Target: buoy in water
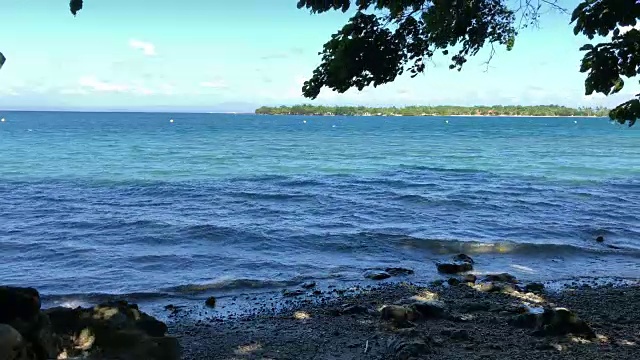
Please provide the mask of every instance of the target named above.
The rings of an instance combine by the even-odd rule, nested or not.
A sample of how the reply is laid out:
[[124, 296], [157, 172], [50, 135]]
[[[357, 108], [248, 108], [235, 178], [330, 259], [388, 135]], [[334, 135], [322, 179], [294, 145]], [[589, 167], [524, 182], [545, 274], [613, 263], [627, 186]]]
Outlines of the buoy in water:
[[448, 124], [450, 122], [448, 120], [444, 120], [446, 121], [444, 122]]
[[577, 124], [577, 121], [574, 120], [574, 124]]
[[6, 121], [5, 118], [1, 118], [3, 119], [0, 119], [0, 122], [5, 122]]
[[302, 122], [306, 124], [308, 122], [305, 120]]
[[173, 123], [174, 121], [174, 119], [170, 119], [170, 121], [168, 122]]

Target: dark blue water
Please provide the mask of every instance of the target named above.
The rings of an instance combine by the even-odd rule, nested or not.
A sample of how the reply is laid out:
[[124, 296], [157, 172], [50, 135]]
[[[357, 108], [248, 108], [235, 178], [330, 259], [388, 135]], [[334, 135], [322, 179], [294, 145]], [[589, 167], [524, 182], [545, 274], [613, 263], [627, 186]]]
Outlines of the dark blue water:
[[[462, 250], [477, 259], [477, 272], [508, 271], [522, 278], [545, 280], [600, 276], [639, 277], [640, 268], [640, 129], [617, 126], [599, 118], [286, 117], [204, 114], [47, 113], [5, 112], [0, 127], [0, 283], [36, 286], [47, 295], [149, 293], [158, 296], [179, 296], [202, 292], [222, 292], [252, 288], [274, 289], [306, 280], [339, 283], [361, 280], [364, 269], [393, 265], [416, 269], [413, 281], [437, 279], [434, 262]], [[594, 240], [599, 234], [607, 239], [603, 244]]]

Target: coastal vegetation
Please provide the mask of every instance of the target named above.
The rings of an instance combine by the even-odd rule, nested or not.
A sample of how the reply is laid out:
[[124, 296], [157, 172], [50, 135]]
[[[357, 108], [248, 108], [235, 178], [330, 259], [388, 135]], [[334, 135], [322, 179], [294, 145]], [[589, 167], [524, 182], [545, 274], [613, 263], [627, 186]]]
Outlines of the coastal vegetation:
[[[511, 51], [524, 27], [537, 26], [542, 15], [551, 10], [569, 15], [575, 35], [584, 35], [589, 41], [578, 50], [584, 52], [579, 71], [586, 74], [585, 94], [601, 93], [607, 96], [621, 92], [627, 80], [633, 79], [640, 71], [640, 31], [636, 26], [640, 17], [640, 2], [633, 0], [581, 0], [571, 13], [559, 0], [527, 0], [516, 2], [505, 0], [467, 0], [463, 1], [415, 0], [398, 1], [388, 0], [298, 0], [297, 7], [318, 14], [334, 10], [346, 11], [357, 10], [348, 22], [325, 43], [321, 52], [321, 62], [303, 85], [302, 92], [305, 97], [315, 99], [324, 87], [343, 93], [352, 88], [360, 89], [392, 82], [400, 75], [407, 72], [413, 77], [424, 72], [430, 60], [437, 54], [451, 57], [450, 69], [461, 70], [468, 59], [477, 55], [484, 48], [490, 48], [489, 61], [494, 57], [496, 45]], [[610, 119], [632, 126], [640, 116], [640, 93], [609, 111]], [[74, 16], [83, 8], [84, 0], [69, 0], [69, 9]], [[0, 68], [5, 60], [4, 55], [0, 52]]]
[[[357, 10], [344, 26], [330, 37], [320, 52], [320, 63], [303, 86], [303, 96], [314, 100], [324, 87], [342, 93], [352, 88], [358, 89], [393, 82], [400, 75], [408, 73], [413, 77], [424, 72], [433, 57], [440, 54], [450, 57], [450, 70], [461, 70], [468, 59], [477, 55], [483, 49], [489, 49], [488, 61], [496, 54], [495, 47], [512, 50], [524, 27], [538, 25], [540, 18], [549, 10], [567, 14], [567, 18], [574, 26], [574, 35], [584, 35], [589, 41], [579, 49], [584, 53], [579, 71], [586, 74], [585, 95], [600, 93], [606, 95], [620, 93], [627, 81], [637, 76], [640, 71], [640, 31], [636, 27], [640, 14], [640, 2], [633, 0], [581, 0], [572, 12], [563, 6], [568, 3], [557, 0], [472, 0], [458, 1], [418, 0], [395, 1], [391, 0], [335, 0], [331, 1], [299, 0], [297, 6], [318, 14], [336, 10], [345, 12], [352, 8]], [[640, 93], [611, 110], [609, 116], [620, 123], [633, 125], [640, 116]]]
[[330, 106], [303, 104], [300, 105], [271, 107], [264, 106], [255, 110], [255, 114], [270, 115], [322, 115], [329, 116], [334, 115], [357, 116], [452, 116], [456, 115], [479, 116], [601, 116], [607, 116], [609, 110], [603, 107], [589, 108], [584, 107], [578, 108], [571, 108], [558, 105], [516, 106], [503, 106], [499, 105], [493, 106], [422, 106], [388, 107], [342, 106]]

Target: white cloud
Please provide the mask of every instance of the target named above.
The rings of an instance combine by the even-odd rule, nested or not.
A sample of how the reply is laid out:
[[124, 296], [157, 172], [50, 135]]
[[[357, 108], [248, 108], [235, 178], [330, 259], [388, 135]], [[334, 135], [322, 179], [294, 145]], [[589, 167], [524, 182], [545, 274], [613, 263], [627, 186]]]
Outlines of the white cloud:
[[78, 81], [78, 85], [83, 88], [91, 90], [98, 92], [126, 92], [130, 87], [124, 84], [119, 84], [104, 82], [99, 80], [94, 76], [90, 75], [81, 77]]
[[141, 50], [145, 55], [149, 56], [153, 56], [157, 55], [155, 47], [155, 45], [151, 43], [138, 40], [132, 38], [129, 42], [130, 47], [134, 49]]
[[201, 87], [212, 88], [226, 88], [227, 86], [227, 84], [222, 80], [212, 80], [214, 81], [209, 81], [201, 82], [200, 85]]

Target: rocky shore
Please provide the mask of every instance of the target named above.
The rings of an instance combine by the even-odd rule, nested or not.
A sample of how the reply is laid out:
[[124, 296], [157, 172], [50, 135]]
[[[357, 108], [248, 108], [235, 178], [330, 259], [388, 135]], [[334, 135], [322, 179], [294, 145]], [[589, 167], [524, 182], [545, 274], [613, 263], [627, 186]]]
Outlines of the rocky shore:
[[[461, 274], [423, 288], [406, 282], [371, 287], [331, 291], [331, 297], [308, 286], [283, 292], [279, 301], [288, 303], [288, 309], [279, 312], [268, 304], [259, 305], [253, 313], [232, 318], [213, 317], [194, 319], [195, 310], [171, 308], [170, 333], [179, 338], [184, 350], [183, 359], [447, 359], [636, 359], [640, 349], [640, 288], [636, 286], [619, 287], [576, 284], [558, 292], [546, 291], [543, 284], [533, 283], [523, 284], [510, 274], [491, 274], [479, 277]], [[453, 259], [464, 268], [468, 268], [468, 258]]]
[[271, 297], [272, 302], [259, 302], [250, 312], [236, 315], [215, 315], [230, 304], [212, 297], [195, 307], [166, 306], [166, 324], [143, 312], [135, 305], [123, 301], [106, 303], [90, 308], [63, 308], [41, 309], [39, 292], [31, 288], [0, 287], [0, 360], [81, 359], [297, 359], [536, 359], [636, 359], [640, 348], [640, 287], [593, 286], [577, 283], [561, 291], [548, 291], [542, 283], [520, 283], [515, 276], [506, 273], [477, 276], [467, 273], [473, 266], [473, 259], [461, 254], [437, 267], [449, 280], [418, 286], [402, 280], [413, 273], [410, 269], [392, 268], [373, 270], [363, 275], [371, 280], [398, 277], [398, 282], [375, 286], [320, 290], [313, 281]]
[[41, 309], [40, 295], [36, 289], [15, 287], [0, 287], [0, 360], [91, 359], [110, 359], [133, 360], [139, 359], [160, 360], [180, 360], [180, 347], [175, 337], [166, 336], [168, 326], [139, 310], [137, 306], [124, 301], [107, 303], [90, 308], [63, 308]]

